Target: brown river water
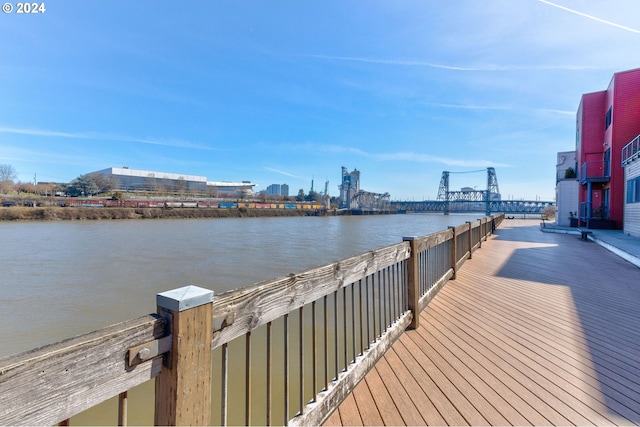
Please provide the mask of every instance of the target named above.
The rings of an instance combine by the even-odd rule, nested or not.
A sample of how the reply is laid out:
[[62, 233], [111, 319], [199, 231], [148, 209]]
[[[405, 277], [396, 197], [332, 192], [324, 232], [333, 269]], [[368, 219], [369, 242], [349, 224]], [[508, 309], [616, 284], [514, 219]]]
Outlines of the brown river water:
[[[76, 221], [60, 222], [0, 222], [0, 282], [3, 326], [0, 330], [0, 357], [25, 351], [155, 311], [155, 294], [191, 283], [220, 293], [328, 263], [402, 241], [402, 236], [421, 236], [483, 217], [479, 213], [471, 215], [449, 215], [425, 214], [370, 216], [250, 218], [170, 220]], [[153, 381], [130, 391], [129, 424], [152, 424]], [[115, 424], [117, 415], [116, 402], [112, 400], [72, 419], [73, 424]]]

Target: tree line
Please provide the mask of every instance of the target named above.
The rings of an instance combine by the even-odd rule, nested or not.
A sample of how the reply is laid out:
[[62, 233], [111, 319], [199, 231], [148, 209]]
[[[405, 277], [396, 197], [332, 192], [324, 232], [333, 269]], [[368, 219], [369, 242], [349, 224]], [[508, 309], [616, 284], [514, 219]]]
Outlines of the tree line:
[[14, 167], [8, 164], [0, 164], [0, 192], [4, 194], [9, 194], [13, 192], [33, 194], [45, 196], [49, 196], [57, 194], [62, 194], [70, 196], [91, 196], [103, 193], [110, 192], [113, 188], [112, 184], [108, 178], [96, 175], [81, 175], [69, 183], [37, 183], [17, 181], [17, 173]]

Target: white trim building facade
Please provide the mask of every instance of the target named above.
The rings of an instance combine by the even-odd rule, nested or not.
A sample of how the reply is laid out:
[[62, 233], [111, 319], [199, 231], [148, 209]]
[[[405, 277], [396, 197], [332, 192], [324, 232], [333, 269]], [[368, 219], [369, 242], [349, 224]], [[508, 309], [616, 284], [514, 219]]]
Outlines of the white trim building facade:
[[622, 149], [622, 166], [624, 169], [625, 184], [624, 223], [624, 233], [640, 239], [640, 134]]

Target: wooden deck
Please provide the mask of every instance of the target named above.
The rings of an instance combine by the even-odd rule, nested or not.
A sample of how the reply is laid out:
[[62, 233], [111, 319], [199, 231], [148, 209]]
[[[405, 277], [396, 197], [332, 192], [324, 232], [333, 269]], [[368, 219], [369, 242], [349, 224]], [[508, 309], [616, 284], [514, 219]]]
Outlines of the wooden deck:
[[421, 314], [420, 329], [406, 332], [358, 385], [354, 391], [329, 418], [326, 425], [640, 425], [640, 269], [591, 242], [582, 241], [577, 236], [542, 233], [536, 221], [506, 220], [496, 232], [473, 256]]

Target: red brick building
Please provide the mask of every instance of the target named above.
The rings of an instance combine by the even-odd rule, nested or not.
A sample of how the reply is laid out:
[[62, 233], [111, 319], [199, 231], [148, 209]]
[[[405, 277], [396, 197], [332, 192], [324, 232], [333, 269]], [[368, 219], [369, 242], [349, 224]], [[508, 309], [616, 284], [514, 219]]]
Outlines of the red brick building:
[[625, 193], [624, 170], [621, 164], [621, 152], [623, 147], [640, 134], [640, 68], [614, 74], [607, 90], [583, 95], [577, 112], [576, 129], [576, 155], [580, 185], [579, 198], [580, 208], [579, 215], [581, 224], [591, 228], [623, 228]]

